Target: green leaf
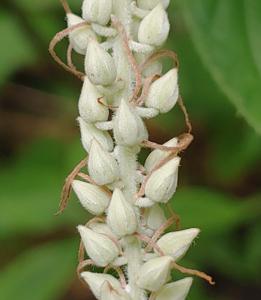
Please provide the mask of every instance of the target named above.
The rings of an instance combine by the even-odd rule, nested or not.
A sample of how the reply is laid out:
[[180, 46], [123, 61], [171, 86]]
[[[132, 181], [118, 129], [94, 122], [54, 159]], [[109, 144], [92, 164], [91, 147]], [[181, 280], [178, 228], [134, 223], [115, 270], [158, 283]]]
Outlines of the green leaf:
[[[63, 10], [62, 6], [59, 0], [47, 0], [43, 1], [27, 0], [14, 0], [14, 1], [18, 7], [19, 5], [19, 7], [27, 12], [39, 13], [40, 12], [49, 11], [60, 8], [62, 12]], [[68, 2], [71, 8], [80, 11], [82, 1], [78, 0], [68, 0]]]
[[260, 100], [261, 88], [260, 82], [261, 78], [253, 56], [249, 42], [249, 33], [246, 28], [245, 23], [246, 19], [244, 1], [242, 0], [219, 0], [221, 1], [211, 0], [207, 1], [203, 0], [183, 0], [179, 2], [181, 6], [189, 32], [190, 32], [195, 45], [205, 65], [222, 90], [234, 104], [239, 112], [257, 132], [261, 133], [261, 104]]
[[9, 13], [4, 11], [0, 11], [0, 29], [1, 43], [0, 68], [0, 86], [4, 83], [7, 78], [15, 71], [20, 68], [26, 65], [31, 64], [35, 61], [37, 55], [34, 47], [19, 23], [15, 17]]
[[[67, 156], [73, 156], [71, 148], [59, 142], [45, 140], [37, 142], [21, 156], [19, 161], [14, 166], [0, 172], [1, 192], [0, 200], [1, 204], [0, 217], [0, 238], [24, 233], [37, 234], [45, 233], [55, 228], [67, 225], [73, 227], [80, 223], [86, 221], [88, 215], [80, 206], [78, 202], [73, 199], [70, 200], [70, 205], [63, 215], [56, 217], [55, 214], [58, 208], [62, 186], [65, 178], [74, 166], [73, 165], [67, 166]], [[80, 161], [83, 157], [79, 157], [74, 159]]]
[[181, 217], [181, 224], [183, 228], [196, 227], [200, 228], [204, 234], [214, 235], [218, 233], [222, 233], [232, 231], [237, 226], [254, 217], [250, 212], [255, 211], [255, 207], [252, 207], [252, 202], [248, 201], [239, 201], [232, 197], [224, 195], [218, 192], [198, 187], [194, 187], [192, 188], [181, 188], [174, 196], [172, 200], [172, 205], [174, 209]]
[[260, 34], [261, 22], [261, 2], [257, 0], [244, 0], [247, 30], [248, 30], [249, 36], [250, 45], [252, 50], [253, 56], [257, 66], [259, 68], [259, 72], [261, 75], [261, 58], [260, 54], [261, 44]]
[[[260, 233], [261, 227], [261, 223], [260, 221], [257, 225], [252, 227], [249, 232], [247, 237], [246, 248], [247, 257], [246, 258], [249, 268], [252, 271], [256, 277], [258, 277], [260, 272], [261, 266], [261, 237]], [[261, 198], [261, 196], [260, 195], [259, 202]]]
[[185, 299], [190, 300], [208, 300], [209, 298], [207, 294], [202, 287], [202, 285], [198, 282], [194, 282], [196, 281], [194, 278], [194, 281], [190, 291], [187, 298]]
[[0, 272], [0, 283], [1, 299], [6, 299], [19, 300], [23, 299], [30, 300], [54, 300], [59, 299], [64, 292], [69, 287], [75, 271], [76, 261], [76, 257], [75, 253], [76, 249], [76, 245], [74, 241], [68, 240], [69, 241], [56, 242], [51, 244], [47, 244], [31, 250], [20, 255], [16, 258], [4, 269]]
[[[256, 165], [260, 158], [261, 138], [255, 132], [244, 126], [240, 128], [237, 123], [232, 123], [231, 121], [230, 125], [234, 130], [229, 131], [216, 132], [215, 137], [212, 142], [212, 149], [209, 162], [209, 176], [214, 175], [223, 185], [228, 186], [235, 183], [244, 181], [251, 171], [255, 170]], [[235, 146], [235, 140], [236, 144], [236, 149]]]

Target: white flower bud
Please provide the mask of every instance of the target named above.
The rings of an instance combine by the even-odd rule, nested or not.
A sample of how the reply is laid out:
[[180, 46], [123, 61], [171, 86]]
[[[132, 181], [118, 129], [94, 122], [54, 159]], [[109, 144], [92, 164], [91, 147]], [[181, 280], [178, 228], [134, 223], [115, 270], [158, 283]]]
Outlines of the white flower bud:
[[83, 18], [87, 21], [93, 23], [97, 23], [101, 25], [105, 25], [109, 22], [112, 11], [112, 0], [84, 0], [83, 3], [82, 8]]
[[153, 207], [146, 209], [145, 216], [146, 223], [149, 228], [153, 230], [157, 230], [160, 226], [166, 222], [166, 218], [163, 209], [157, 204], [156, 203]]
[[167, 163], [154, 172], [153, 172], [146, 185], [145, 189], [145, 193], [147, 197], [151, 200], [155, 202], [167, 203], [176, 191], [178, 178], [178, 169], [180, 162], [180, 157], [175, 157]]
[[158, 292], [156, 297], [155, 300], [185, 300], [188, 294], [193, 281], [193, 279], [189, 277], [188, 277], [181, 280], [171, 283], [168, 284], [162, 287], [162, 289]]
[[136, 231], [137, 227], [137, 221], [135, 211], [133, 207], [125, 198], [121, 190], [117, 189], [115, 189], [108, 209], [107, 218], [107, 222], [113, 231], [117, 236], [121, 237], [132, 234]]
[[162, 113], [164, 113], [168, 112], [174, 107], [178, 100], [179, 95], [178, 78], [178, 72], [176, 68], [174, 68], [167, 73], [163, 76], [151, 84], [148, 95], [145, 101], [145, 106], [150, 107], [157, 109]]
[[148, 133], [143, 121], [131, 105], [123, 98], [119, 107], [116, 113], [114, 120], [114, 136], [118, 144], [122, 145], [131, 146], [136, 145], [140, 143], [144, 140], [148, 139]]
[[158, 291], [167, 281], [169, 277], [172, 258], [168, 256], [161, 256], [163, 257], [154, 258], [143, 264], [139, 272], [138, 277], [137, 283], [139, 287], [153, 292]]
[[97, 266], [104, 267], [111, 263], [114, 259], [116, 259], [119, 254], [119, 249], [115, 243], [108, 237], [102, 234], [97, 233], [86, 227], [81, 225], [77, 227], [80, 234], [85, 248], [88, 255], [94, 262]]
[[103, 285], [101, 289], [101, 300], [130, 300], [130, 298], [128, 294], [121, 288], [117, 288], [117, 289], [113, 287], [110, 283], [111, 282], [106, 281]]
[[138, 32], [140, 24], [140, 20], [136, 18], [133, 18], [133, 21], [131, 25], [131, 35], [133, 39], [134, 40], [138, 40]]
[[90, 40], [89, 42], [85, 59], [85, 71], [89, 79], [93, 84], [98, 85], [111, 85], [115, 80], [117, 75], [116, 68], [114, 61], [112, 57], [98, 42], [94, 40]]
[[148, 44], [150, 45], [157, 46], [161, 46], [166, 40], [168, 36], [170, 28], [170, 25], [167, 14], [163, 7], [161, 3], [160, 3], [143, 19], [140, 25], [138, 35], [138, 39], [140, 43]]
[[146, 10], [150, 10], [154, 8], [156, 6], [161, 2], [165, 10], [169, 5], [170, 0], [137, 0], [138, 7]]
[[[75, 51], [80, 54], [85, 55], [87, 50], [89, 39], [92, 39], [97, 40], [97, 37], [93, 30], [91, 29], [90, 25], [87, 25], [80, 28], [76, 29], [69, 33], [69, 39], [72, 46]], [[85, 20], [76, 15], [71, 13], [67, 13], [67, 19], [68, 27], [72, 27], [73, 26], [81, 23]]]
[[109, 194], [104, 191], [103, 189], [98, 186], [77, 180], [73, 180], [72, 186], [83, 207], [91, 213], [95, 215], [100, 215], [104, 213], [109, 204], [110, 198]]
[[[157, 150], [152, 151], [145, 161], [145, 165], [144, 166], [147, 172], [148, 172], [152, 171], [155, 166], [162, 160], [166, 158], [171, 152], [167, 151], [164, 151], [156, 149]], [[168, 141], [169, 142], [164, 143], [164, 146], [171, 147], [177, 147], [178, 145], [178, 139], [176, 138], [174, 138]]]
[[142, 208], [148, 208], [153, 206], [154, 204], [155, 206], [155, 202], [151, 201], [150, 199], [145, 197], [140, 197], [142, 198], [138, 198], [135, 203], [136, 206]]
[[109, 282], [112, 287], [116, 289], [120, 289], [121, 287], [120, 282], [114, 277], [112, 275], [99, 273], [86, 272], [82, 272], [84, 273], [81, 273], [81, 277], [85, 280], [95, 297], [96, 298], [99, 300], [101, 300], [101, 295], [102, 287], [106, 281]]
[[198, 235], [200, 232], [200, 230], [195, 228], [191, 228], [186, 230], [171, 232], [164, 235], [158, 240], [157, 244], [165, 254], [166, 255], [172, 256], [174, 260], [177, 260], [183, 257], [186, 253], [193, 241]]
[[96, 183], [100, 185], [104, 185], [109, 184], [119, 179], [120, 172], [119, 167], [114, 157], [102, 147], [100, 143], [94, 139], [92, 142], [89, 155], [88, 164], [88, 170], [91, 177]]
[[106, 235], [114, 238], [117, 239], [115, 235], [113, 233], [109, 226], [107, 224], [99, 222], [94, 222], [96, 223], [90, 223], [88, 227], [94, 231], [101, 234], [105, 234]]
[[105, 150], [110, 151], [114, 150], [113, 149], [113, 141], [109, 133], [104, 131], [102, 131], [96, 128], [93, 124], [87, 123], [80, 117], [78, 118], [81, 134], [81, 139], [84, 149], [88, 152], [89, 152], [91, 147], [91, 143], [93, 139], [97, 140]]
[[98, 99], [102, 97], [102, 96], [98, 91], [94, 85], [90, 82], [87, 76], [85, 76], [85, 77], [80, 97], [78, 106], [80, 115], [86, 122], [91, 123], [107, 121], [108, 119], [109, 114], [109, 110], [106, 106], [99, 103]]

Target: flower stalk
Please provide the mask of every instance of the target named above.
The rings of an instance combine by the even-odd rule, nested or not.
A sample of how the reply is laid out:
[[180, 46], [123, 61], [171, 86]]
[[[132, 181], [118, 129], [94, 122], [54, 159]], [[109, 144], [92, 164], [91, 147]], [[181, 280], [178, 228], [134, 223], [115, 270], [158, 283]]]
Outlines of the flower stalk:
[[[182, 267], [175, 262], [183, 257], [198, 234], [198, 229], [179, 230], [180, 219], [169, 206], [169, 201], [174, 195], [178, 185], [178, 172], [181, 158], [179, 154], [188, 148], [193, 140], [192, 127], [187, 110], [180, 95], [178, 80], [179, 63], [176, 53], [169, 50], [159, 50], [169, 35], [170, 25], [167, 14], [168, 0], [84, 0], [82, 6], [82, 17], [75, 15], [71, 10], [66, 0], [61, 1], [68, 19], [68, 27], [56, 35], [50, 44], [50, 52], [54, 59], [65, 69], [84, 82], [79, 101], [79, 122], [82, 144], [88, 156], [80, 162], [66, 179], [62, 194], [59, 213], [63, 212], [66, 207], [72, 190], [76, 193], [83, 207], [95, 217], [86, 224], [77, 226], [81, 239], [77, 272], [81, 280], [87, 283], [98, 300], [145, 300], [149, 299], [162, 300], [185, 299], [192, 282], [191, 278], [171, 283], [170, 271], [174, 269], [186, 274], [198, 276], [213, 284], [212, 278], [204, 273]], [[149, 134], [144, 120], [170, 111], [178, 104], [184, 115], [187, 132], [161, 145], [149, 140]], [[63, 62], [55, 53], [55, 47], [64, 37], [69, 37], [69, 45], [67, 51], [67, 63]], [[72, 58], [73, 51], [84, 56], [84, 73], [75, 67]], [[160, 59], [164, 57], [171, 58], [174, 63], [173, 68], [163, 75]], [[138, 163], [139, 155], [142, 148], [153, 149], [143, 166]], [[93, 273], [87, 269], [94, 265], [104, 269], [104, 273]], [[176, 232], [165, 233], [173, 223], [176, 223]], [[112, 269], [117, 272], [118, 278], [106, 273]], [[166, 217], [164, 207], [168, 208], [172, 215]], [[88, 174], [83, 170], [87, 168]]]

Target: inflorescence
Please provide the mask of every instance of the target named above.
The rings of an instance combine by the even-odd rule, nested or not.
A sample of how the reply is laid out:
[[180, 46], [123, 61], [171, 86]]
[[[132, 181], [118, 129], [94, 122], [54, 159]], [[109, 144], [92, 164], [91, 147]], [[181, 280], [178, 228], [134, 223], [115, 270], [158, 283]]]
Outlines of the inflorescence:
[[[166, 10], [170, 0], [84, 0], [82, 6], [82, 17], [75, 15], [65, 0], [60, 0], [66, 12], [68, 27], [56, 35], [50, 44], [50, 52], [56, 61], [65, 69], [84, 82], [79, 101], [79, 122], [82, 144], [88, 155], [79, 163], [67, 178], [63, 189], [59, 214], [65, 210], [72, 188], [85, 209], [95, 217], [85, 225], [77, 226], [81, 239], [79, 255], [78, 275], [90, 288], [98, 300], [182, 300], [186, 298], [192, 283], [191, 276], [171, 283], [171, 270], [175, 269], [185, 274], [198, 276], [213, 284], [212, 278], [204, 273], [182, 267], [177, 263], [185, 254], [200, 231], [195, 228], [180, 230], [179, 218], [168, 203], [177, 189], [180, 155], [193, 141], [192, 128], [188, 114], [179, 92], [178, 78], [179, 64], [176, 53], [169, 50], [159, 50], [169, 36], [170, 26]], [[152, 119], [159, 114], [169, 112], [177, 103], [184, 114], [187, 132], [175, 137], [162, 145], [149, 141], [149, 134], [143, 119]], [[69, 37], [66, 64], [56, 55], [55, 47], [64, 37]], [[84, 57], [84, 72], [78, 70], [73, 62], [72, 56], [74, 52]], [[143, 165], [138, 162], [138, 155], [143, 147], [153, 149]], [[173, 68], [164, 74], [160, 58], [169, 57], [173, 62]], [[103, 273], [91, 272], [92, 266], [103, 269]], [[177, 228], [172, 232], [167, 231], [174, 223]]]

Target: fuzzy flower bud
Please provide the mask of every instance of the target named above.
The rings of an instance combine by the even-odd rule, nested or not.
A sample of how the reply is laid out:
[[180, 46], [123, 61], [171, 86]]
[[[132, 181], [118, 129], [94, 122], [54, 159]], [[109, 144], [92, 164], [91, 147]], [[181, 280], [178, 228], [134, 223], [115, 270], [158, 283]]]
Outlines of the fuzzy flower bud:
[[153, 292], [158, 291], [167, 281], [170, 273], [170, 269], [172, 260], [172, 258], [168, 256], [164, 256], [160, 257], [151, 259], [142, 266], [139, 272], [138, 277], [137, 283], [139, 287]]
[[92, 123], [106, 121], [108, 120], [109, 113], [109, 109], [105, 106], [99, 103], [98, 99], [102, 97], [102, 96], [98, 91], [94, 85], [90, 82], [87, 76], [86, 76], [84, 80], [84, 82], [81, 93], [78, 106], [80, 115], [85, 122]]
[[[168, 151], [164, 151], [156, 149], [157, 150], [152, 151], [148, 157], [147, 158], [144, 166], [147, 171], [148, 172], [152, 171], [155, 166], [162, 160], [166, 158], [171, 153]], [[164, 144], [164, 146], [171, 147], [177, 147], [178, 145], [178, 140], [177, 138], [173, 138]]]
[[157, 230], [160, 226], [166, 222], [166, 218], [163, 209], [157, 204], [156, 204], [150, 208], [146, 209], [145, 216], [146, 223], [149, 228], [153, 230]]
[[164, 165], [154, 172], [153, 172], [146, 185], [145, 189], [145, 193], [147, 197], [151, 200], [155, 202], [167, 203], [176, 191], [178, 178], [178, 169], [180, 162], [180, 158], [176, 157]]
[[103, 213], [108, 206], [109, 205], [110, 197], [103, 189], [98, 186], [77, 180], [74, 180], [72, 186], [83, 207], [91, 213], [95, 215], [99, 215]]
[[97, 273], [88, 272], [85, 272], [81, 273], [81, 276], [85, 281], [88, 285], [95, 297], [99, 300], [101, 300], [101, 294], [102, 288], [105, 282], [109, 282], [112, 287], [116, 289], [120, 289], [121, 287], [120, 283], [116, 278], [111, 275], [107, 274]]
[[117, 189], [115, 189], [108, 209], [107, 218], [107, 222], [113, 231], [117, 236], [121, 237], [132, 234], [136, 231], [137, 227], [137, 221], [134, 209], [132, 205], [126, 200], [121, 190]]
[[89, 79], [93, 84], [98, 85], [111, 85], [115, 80], [117, 75], [116, 68], [114, 61], [111, 55], [105, 50], [100, 46], [98, 42], [94, 40], [90, 40], [89, 43], [85, 59], [85, 71]]
[[104, 267], [111, 263], [114, 259], [116, 259], [119, 254], [119, 249], [115, 243], [108, 237], [102, 234], [97, 233], [86, 227], [81, 225], [77, 227], [80, 234], [85, 248], [88, 255], [94, 262], [97, 266]]
[[150, 10], [157, 6], [160, 2], [161, 2], [165, 10], [169, 5], [170, 0], [137, 0], [138, 7], [146, 10]]
[[[69, 35], [69, 39], [72, 46], [75, 51], [80, 54], [85, 55], [87, 50], [89, 39], [97, 40], [97, 37], [93, 30], [91, 29], [89, 25], [87, 25], [80, 28], [72, 31]], [[70, 13], [67, 14], [67, 19], [68, 27], [70, 27], [81, 23], [85, 21], [84, 20], [78, 16], [74, 14]]]
[[140, 143], [144, 140], [148, 139], [148, 133], [146, 128], [141, 118], [137, 113], [125, 99], [122, 99], [119, 107], [116, 113], [114, 120], [114, 136], [117, 143], [121, 145], [132, 146], [136, 145]]
[[114, 157], [108, 152], [104, 149], [98, 141], [94, 140], [93, 140], [91, 145], [88, 162], [88, 170], [91, 177], [96, 183], [100, 185], [104, 185], [112, 183], [118, 180], [120, 173], [119, 167]]
[[81, 139], [84, 149], [88, 152], [90, 151], [92, 140], [94, 140], [98, 141], [103, 148], [108, 151], [112, 151], [113, 149], [113, 141], [109, 133], [104, 131], [102, 131], [96, 128], [93, 124], [87, 123], [80, 117], [78, 118], [81, 134]]
[[185, 300], [188, 294], [193, 281], [193, 279], [189, 277], [188, 277], [181, 280], [171, 283], [168, 284], [162, 287], [162, 289], [158, 292], [156, 297], [155, 300]]
[[147, 97], [145, 101], [145, 106], [157, 109], [162, 113], [164, 113], [168, 112], [174, 107], [178, 100], [179, 95], [178, 78], [178, 72], [176, 68], [174, 68], [167, 73], [163, 76], [154, 82], [153, 82], [151, 86]]
[[172, 256], [174, 260], [177, 260], [183, 257], [186, 253], [193, 241], [198, 235], [200, 232], [200, 230], [195, 228], [191, 228], [186, 230], [171, 232], [164, 235], [158, 240], [157, 244], [166, 255]]
[[95, 232], [109, 236], [114, 238], [117, 239], [115, 235], [113, 233], [109, 226], [107, 224], [99, 222], [94, 222], [96, 223], [92, 223], [87, 226]]
[[106, 281], [103, 285], [101, 289], [101, 300], [130, 300], [130, 298], [128, 294], [121, 288], [117, 288], [117, 289], [112, 286], [110, 282]]
[[138, 39], [140, 43], [148, 44], [154, 46], [161, 46], [166, 40], [168, 36], [170, 28], [170, 25], [167, 14], [163, 7], [161, 3], [160, 3], [143, 19], [140, 25], [138, 35]]
[[82, 10], [83, 18], [87, 21], [92, 23], [97, 23], [101, 25], [105, 25], [109, 22], [112, 11], [112, 0], [85, 0], [83, 1]]

